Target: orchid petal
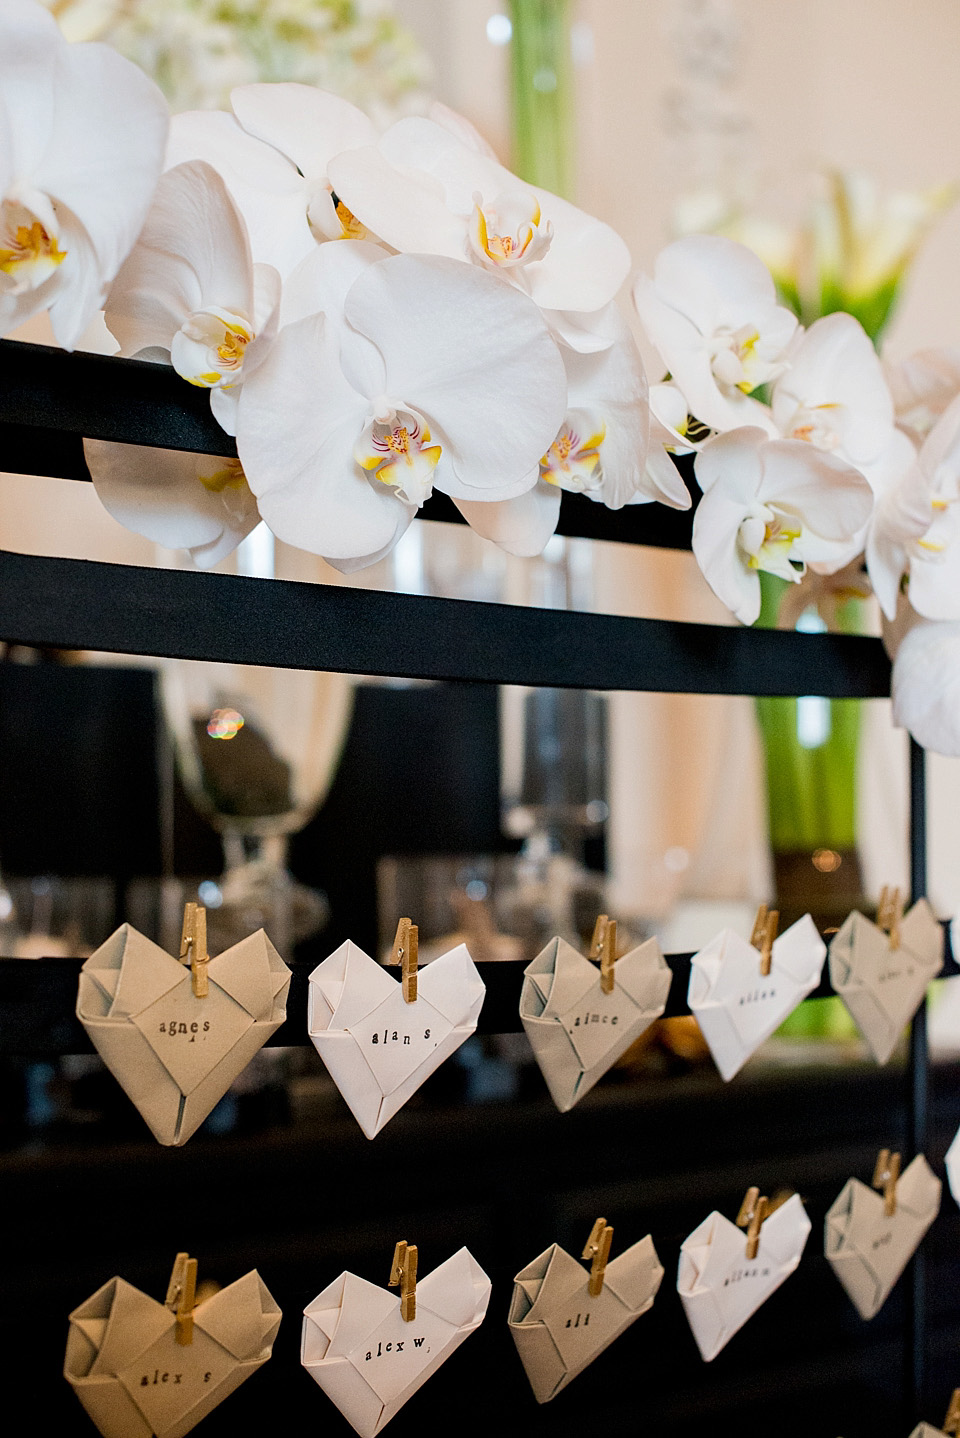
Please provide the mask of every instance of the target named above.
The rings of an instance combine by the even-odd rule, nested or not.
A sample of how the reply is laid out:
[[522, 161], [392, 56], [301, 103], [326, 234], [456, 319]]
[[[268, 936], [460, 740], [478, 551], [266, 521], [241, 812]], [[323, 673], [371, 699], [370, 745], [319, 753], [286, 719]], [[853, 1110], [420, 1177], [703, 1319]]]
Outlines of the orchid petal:
[[235, 88], [231, 93], [231, 105], [240, 125], [248, 133], [274, 147], [289, 158], [307, 179], [325, 178], [329, 161], [342, 151], [376, 142], [377, 134], [374, 124], [361, 110], [343, 98], [312, 86], [289, 82], [251, 84]]
[[829, 443], [855, 465], [875, 460], [886, 444], [893, 427], [893, 405], [875, 349], [858, 321], [846, 313], [833, 313], [815, 322], [790, 349], [790, 370], [778, 380], [773, 390], [772, 407], [775, 424], [785, 437], [807, 437], [798, 431], [821, 425], [830, 436]]
[[427, 119], [445, 129], [457, 139], [461, 144], [498, 164], [497, 154], [472, 123], [463, 116], [437, 100], [433, 100], [428, 108]]
[[804, 558], [811, 559], [830, 558], [812, 552], [806, 546], [815, 544], [814, 536], [832, 543], [847, 543], [869, 519], [873, 505], [872, 491], [859, 471], [832, 454], [818, 451], [801, 441], [779, 440], [766, 443], [762, 448], [763, 478], [760, 494], [765, 501], [782, 505], [800, 518], [811, 537], [805, 544]]
[[526, 492], [513, 499], [502, 501], [473, 501], [458, 499], [454, 501], [472, 528], [479, 534], [512, 555], [523, 557], [540, 555], [556, 529], [561, 507], [561, 491], [554, 486], [537, 480], [536, 475], [532, 475], [533, 484]]
[[738, 537], [743, 518], [743, 506], [726, 492], [721, 483], [703, 495], [694, 516], [692, 548], [702, 573], [715, 594], [741, 622], [748, 625], [754, 623], [760, 612], [761, 596], [759, 576], [742, 562], [738, 553]]
[[948, 756], [960, 756], [960, 622], [939, 622], [913, 616], [911, 625], [900, 641], [894, 658], [892, 678], [893, 718], [896, 725], [906, 728], [923, 747]]
[[331, 160], [327, 171], [333, 188], [355, 216], [396, 251], [446, 256], [461, 261], [467, 261], [465, 223], [447, 208], [441, 191], [424, 176], [403, 172], [390, 163], [378, 146], [369, 146], [351, 150]]
[[0, 15], [0, 105], [6, 112], [10, 122], [4, 128], [4, 152], [0, 159], [1, 173], [0, 199], [13, 178], [34, 175], [48, 151], [53, 125], [58, 54], [65, 44], [53, 17], [41, 6], [28, 0], [4, 0]]
[[625, 323], [621, 319], [617, 339], [605, 350], [589, 355], [566, 351], [564, 359], [568, 385], [568, 406], [593, 413], [601, 421], [604, 435], [599, 451], [602, 485], [596, 496], [612, 509], [618, 509], [638, 493], [647, 490], [651, 498], [659, 497], [659, 490], [650, 490], [645, 477], [649, 432], [648, 386], [640, 354]]

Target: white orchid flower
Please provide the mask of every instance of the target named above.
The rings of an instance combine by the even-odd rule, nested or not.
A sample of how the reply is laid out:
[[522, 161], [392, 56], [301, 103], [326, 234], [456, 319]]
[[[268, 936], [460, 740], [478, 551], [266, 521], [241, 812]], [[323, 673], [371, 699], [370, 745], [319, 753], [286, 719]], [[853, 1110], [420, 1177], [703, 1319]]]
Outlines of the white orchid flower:
[[47, 308], [57, 341], [67, 349], [74, 347], [102, 304], [104, 293], [136, 239], [162, 166], [169, 116], [163, 96], [141, 71], [103, 44], [68, 44], [46, 8], [29, 0], [4, 0], [0, 8], [0, 336]]
[[796, 316], [778, 304], [773, 279], [761, 261], [744, 246], [721, 236], [692, 235], [673, 242], [658, 254], [653, 277], [638, 275], [632, 296], [647, 335], [685, 399], [690, 413], [713, 430], [724, 431], [748, 424], [774, 432], [766, 407], [750, 397], [754, 390], [778, 378], [787, 367], [787, 348], [797, 328]]
[[237, 448], [264, 519], [280, 538], [325, 557], [337, 567], [350, 570], [372, 562], [390, 550], [435, 486], [457, 500], [487, 502], [516, 498], [536, 486], [540, 460], [561, 427], [566, 410], [566, 378], [560, 354], [536, 305], [483, 271], [438, 257], [387, 255], [364, 241], [319, 246], [291, 278], [284, 299], [284, 325], [265, 360], [242, 387]]
[[909, 471], [882, 496], [867, 540], [867, 563], [874, 589], [886, 617], [894, 618], [903, 576], [908, 575], [910, 603], [915, 611], [928, 619], [960, 621], [960, 396], [956, 397], [930, 431]]
[[594, 348], [602, 336], [590, 323], [579, 325], [576, 317], [595, 316], [608, 306], [628, 274], [631, 259], [625, 244], [611, 228], [558, 197], [519, 179], [450, 125], [411, 116], [393, 125], [376, 143], [350, 149], [331, 160], [327, 170], [336, 194], [362, 224], [396, 251], [436, 255], [474, 264], [529, 294], [544, 311], [555, 312], [558, 331], [566, 342], [578, 346], [578, 337]]
[[[662, 382], [651, 386], [649, 394], [650, 424], [649, 446], [646, 458], [646, 474], [649, 488], [656, 492], [652, 496], [675, 508], [688, 509], [692, 499], [671, 456], [695, 453], [710, 436], [711, 431], [691, 420], [685, 399], [674, 384]], [[637, 496], [631, 503], [645, 502], [645, 496]]]
[[327, 171], [331, 158], [350, 147], [373, 144], [377, 133], [372, 121], [347, 100], [310, 86], [292, 83], [242, 85], [231, 92], [232, 115], [199, 110], [174, 117], [168, 149], [168, 166], [195, 159], [207, 161], [222, 175], [248, 226], [255, 259], [274, 265], [285, 279], [317, 244], [329, 239], [364, 238], [366, 232], [333, 193]]
[[281, 278], [273, 267], [254, 263], [244, 222], [220, 175], [205, 162], [189, 162], [168, 171], [161, 178], [140, 238], [117, 276], [106, 304], [105, 319], [123, 354], [167, 361], [191, 384], [210, 390], [211, 408], [220, 425], [230, 434], [236, 433], [236, 409], [240, 384], [261, 359], [276, 333]]
[[906, 606], [895, 627], [895, 636], [885, 625], [885, 642], [893, 654], [892, 686], [893, 718], [895, 724], [908, 730], [923, 748], [951, 757], [960, 756], [960, 621], [936, 621], [922, 618]]
[[763, 429], [744, 427], [711, 439], [700, 451], [695, 462], [696, 477], [703, 494], [693, 522], [693, 550], [704, 575], [713, 590], [742, 623], [752, 624], [760, 614], [760, 569], [798, 583], [808, 563], [815, 562], [827, 572], [847, 563], [850, 538], [867, 522], [873, 502], [871, 489], [860, 473], [833, 455], [796, 440], [769, 440]]
[[960, 392], [960, 345], [921, 350], [900, 363], [884, 362], [884, 372], [894, 405], [898, 426], [919, 446], [951, 402]]
[[238, 460], [110, 442], [84, 440], [84, 451], [99, 499], [111, 515], [125, 527], [169, 549], [188, 549], [196, 566], [207, 569], [228, 555], [260, 521], [260, 515]]

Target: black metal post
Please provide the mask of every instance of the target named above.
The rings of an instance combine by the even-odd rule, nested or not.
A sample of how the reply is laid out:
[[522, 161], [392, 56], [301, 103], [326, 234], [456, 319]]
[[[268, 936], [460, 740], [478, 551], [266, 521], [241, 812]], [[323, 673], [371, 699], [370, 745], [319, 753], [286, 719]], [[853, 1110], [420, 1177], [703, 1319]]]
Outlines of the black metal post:
[[[904, 1383], [907, 1426], [921, 1421], [924, 1411], [926, 1354], [926, 1280], [923, 1247], [916, 1252], [907, 1277], [905, 1296], [905, 1366]], [[927, 1006], [924, 998], [910, 1027], [906, 1101], [905, 1163], [925, 1151], [927, 1135], [928, 1080]], [[911, 903], [926, 895], [927, 882], [925, 750], [911, 738], [909, 754], [910, 791], [910, 877]]]

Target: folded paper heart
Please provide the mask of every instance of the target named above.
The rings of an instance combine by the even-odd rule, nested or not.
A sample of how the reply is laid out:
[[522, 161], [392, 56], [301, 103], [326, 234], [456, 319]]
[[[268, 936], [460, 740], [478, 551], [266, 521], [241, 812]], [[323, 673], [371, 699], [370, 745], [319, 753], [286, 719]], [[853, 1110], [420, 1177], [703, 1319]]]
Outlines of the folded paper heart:
[[181, 1438], [269, 1359], [282, 1314], [255, 1269], [192, 1309], [193, 1334], [188, 1346], [178, 1342], [176, 1313], [116, 1276], [71, 1313], [64, 1374], [103, 1438]]
[[206, 962], [207, 996], [194, 994], [191, 969], [125, 924], [86, 960], [81, 970], [76, 1012], [98, 1053], [133, 1102], [161, 1144], [178, 1146], [187, 1141], [265, 1042], [284, 1021], [291, 973], [262, 930]]
[[516, 1274], [508, 1325], [537, 1401], [543, 1404], [557, 1395], [652, 1305], [664, 1273], [649, 1234], [606, 1265], [602, 1289], [595, 1297], [590, 1294], [590, 1272], [556, 1243]]
[[911, 1020], [924, 997], [927, 986], [943, 966], [943, 932], [926, 899], [921, 899], [904, 915], [899, 927], [899, 945], [893, 948], [890, 935], [859, 912], [852, 912], [831, 941], [829, 953], [830, 978], [834, 990], [841, 996], [878, 1063], [887, 1063], [906, 1024]]
[[895, 1183], [895, 1213], [887, 1214], [884, 1196], [854, 1177], [849, 1179], [827, 1213], [825, 1227], [825, 1254], [862, 1318], [873, 1319], [885, 1301], [939, 1211], [942, 1186], [922, 1155], [917, 1155]]
[[960, 1206], [960, 1130], [959, 1128], [946, 1152], [945, 1159], [945, 1165], [949, 1188], [956, 1203]]
[[794, 1194], [762, 1223], [756, 1257], [747, 1259], [747, 1239], [743, 1231], [716, 1210], [682, 1243], [677, 1285], [690, 1326], [704, 1361], [709, 1362], [797, 1267], [812, 1226], [798, 1195]]
[[722, 930], [708, 945], [693, 956], [687, 999], [724, 1081], [729, 1081], [750, 1057], [818, 984], [827, 950], [809, 914], [804, 916], [772, 943], [769, 974], [761, 973], [761, 955], [755, 946], [729, 929]]
[[311, 1040], [367, 1138], [373, 1138], [427, 1079], [475, 1030], [486, 989], [465, 945], [459, 946], [420, 968], [417, 977], [417, 998], [405, 1003], [401, 984], [352, 942], [347, 941], [315, 969], [309, 979], [308, 1027]]
[[554, 938], [525, 969], [520, 1002], [521, 1021], [554, 1102], [561, 1112], [569, 1111], [664, 1010], [672, 976], [654, 938], [616, 960], [612, 992], [603, 992], [600, 969], [561, 938]]
[[373, 1438], [484, 1319], [491, 1291], [490, 1280], [466, 1248], [462, 1248], [416, 1284], [415, 1319], [405, 1323], [401, 1313], [401, 1298], [349, 1272], [344, 1272], [304, 1310], [301, 1351], [302, 1364], [362, 1438]]
[[910, 1433], [909, 1438], [948, 1438], [948, 1435], [942, 1430], [924, 1422], [922, 1422]]

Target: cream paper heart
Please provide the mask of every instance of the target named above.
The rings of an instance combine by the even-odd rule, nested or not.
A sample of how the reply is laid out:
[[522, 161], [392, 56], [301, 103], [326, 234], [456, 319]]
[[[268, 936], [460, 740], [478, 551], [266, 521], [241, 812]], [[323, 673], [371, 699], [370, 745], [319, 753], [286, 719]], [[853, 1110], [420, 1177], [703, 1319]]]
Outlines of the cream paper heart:
[[911, 1020], [924, 997], [928, 985], [943, 966], [943, 931], [926, 899], [919, 900], [904, 916], [900, 924], [900, 947], [891, 949], [889, 936], [860, 912], [853, 910], [830, 943], [829, 968], [832, 987], [841, 996], [878, 1063], [887, 1063], [907, 1023]]
[[188, 1140], [265, 1042], [284, 1021], [291, 974], [262, 929], [207, 963], [208, 995], [200, 999], [193, 994], [191, 970], [127, 924], [122, 926], [81, 967], [76, 1013], [98, 1053], [133, 1102], [161, 1144], [179, 1146]]
[[956, 1203], [960, 1206], [960, 1130], [959, 1128], [946, 1152], [945, 1159], [945, 1166], [950, 1192]]
[[175, 1313], [117, 1276], [71, 1313], [64, 1374], [103, 1438], [181, 1438], [270, 1358], [282, 1314], [255, 1269], [193, 1308], [193, 1342], [184, 1347], [177, 1343]]
[[525, 969], [520, 1002], [521, 1021], [554, 1102], [561, 1112], [569, 1111], [664, 1010], [672, 978], [656, 939], [651, 939], [618, 959], [614, 967], [614, 990], [608, 994], [602, 992], [599, 966], [588, 960], [562, 938], [553, 938]]
[[761, 975], [761, 956], [757, 948], [727, 928], [707, 945], [693, 956], [687, 999], [724, 1081], [729, 1081], [749, 1058], [819, 983], [827, 950], [810, 916], [806, 915], [773, 941], [770, 975]]
[[309, 979], [308, 1028], [311, 1040], [367, 1138], [373, 1138], [438, 1067], [475, 1031], [486, 989], [465, 945], [459, 946], [418, 969], [416, 1001], [405, 1003], [400, 983], [356, 945], [348, 940], [314, 970]]
[[491, 1291], [490, 1280], [466, 1248], [462, 1248], [416, 1284], [416, 1318], [408, 1323], [401, 1318], [400, 1299], [393, 1293], [345, 1271], [305, 1309], [301, 1347], [301, 1363], [362, 1438], [373, 1438], [484, 1319]]
[[924, 1422], [922, 1422], [910, 1433], [909, 1438], [949, 1438], [942, 1430]]
[[538, 1404], [547, 1402], [558, 1394], [652, 1305], [664, 1273], [649, 1234], [606, 1265], [602, 1290], [595, 1298], [589, 1294], [590, 1272], [555, 1243], [516, 1275], [508, 1320], [512, 1335]]
[[765, 1220], [761, 1227], [757, 1257], [747, 1260], [745, 1232], [715, 1210], [681, 1245], [677, 1287], [692, 1331], [704, 1361], [709, 1362], [797, 1267], [812, 1227], [798, 1195], [794, 1194]]
[[896, 1182], [896, 1214], [886, 1217], [884, 1195], [855, 1178], [850, 1178], [825, 1216], [825, 1254], [862, 1318], [871, 1319], [877, 1314], [939, 1211], [942, 1186], [922, 1155], [917, 1155]]

